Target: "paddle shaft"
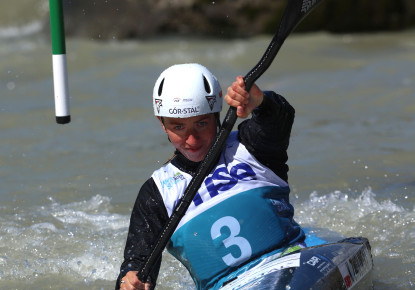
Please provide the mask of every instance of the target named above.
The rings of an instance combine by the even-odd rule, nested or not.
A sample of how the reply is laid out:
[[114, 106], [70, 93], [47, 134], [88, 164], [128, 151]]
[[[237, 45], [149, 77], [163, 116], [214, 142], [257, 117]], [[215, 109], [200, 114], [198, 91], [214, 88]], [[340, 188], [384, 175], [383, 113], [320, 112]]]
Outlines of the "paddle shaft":
[[[174, 210], [153, 248], [138, 276], [141, 281], [145, 282], [153, 266], [158, 260], [180, 221], [186, 212], [204, 179], [210, 172], [217, 162], [226, 141], [237, 119], [236, 108], [230, 107], [225, 117], [222, 125], [216, 137], [207, 154], [199, 166], [194, 177], [189, 184], [184, 193], [182, 198]], [[301, 21], [321, 0], [289, 0], [278, 30], [261, 59], [257, 64], [244, 78], [246, 90], [249, 91], [254, 82], [266, 71], [271, 64], [285, 40], [292, 31]]]

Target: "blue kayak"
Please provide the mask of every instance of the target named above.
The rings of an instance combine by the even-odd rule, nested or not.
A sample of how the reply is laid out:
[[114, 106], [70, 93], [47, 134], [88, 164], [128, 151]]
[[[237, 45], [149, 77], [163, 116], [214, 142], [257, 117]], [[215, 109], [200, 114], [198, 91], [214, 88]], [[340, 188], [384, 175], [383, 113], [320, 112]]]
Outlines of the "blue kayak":
[[311, 234], [307, 234], [306, 243], [308, 247], [299, 249], [275, 259], [268, 260], [255, 267], [244, 272], [223, 284], [220, 289], [225, 290], [260, 289], [292, 289], [357, 289], [368, 289], [372, 288], [372, 277], [373, 263], [369, 241], [363, 237], [355, 237], [343, 239], [336, 242], [329, 243]]

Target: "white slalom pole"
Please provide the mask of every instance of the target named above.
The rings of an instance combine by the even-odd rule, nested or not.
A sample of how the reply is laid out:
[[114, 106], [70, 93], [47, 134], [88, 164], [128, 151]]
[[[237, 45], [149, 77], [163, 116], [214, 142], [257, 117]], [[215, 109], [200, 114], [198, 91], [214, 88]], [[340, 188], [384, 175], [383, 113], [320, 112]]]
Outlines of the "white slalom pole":
[[53, 54], [52, 58], [53, 66], [54, 93], [56, 122], [59, 124], [65, 124], [70, 122], [71, 120], [69, 108], [69, 97], [68, 80], [66, 56], [65, 37], [64, 29], [63, 12], [62, 0], [49, 0], [50, 15], [51, 23], [51, 30], [52, 50]]

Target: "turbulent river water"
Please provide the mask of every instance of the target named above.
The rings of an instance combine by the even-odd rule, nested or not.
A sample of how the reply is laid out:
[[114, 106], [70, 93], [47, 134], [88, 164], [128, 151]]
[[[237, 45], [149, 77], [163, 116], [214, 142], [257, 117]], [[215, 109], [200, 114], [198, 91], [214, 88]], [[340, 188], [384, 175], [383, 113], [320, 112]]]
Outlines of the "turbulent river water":
[[[140, 186], [172, 153], [172, 148], [153, 115], [151, 97], [154, 82], [163, 69], [175, 63], [199, 62], [211, 69], [225, 89], [237, 75], [244, 75], [259, 59], [270, 41], [270, 36], [230, 40], [163, 39], [151, 41], [103, 41], [67, 39], [69, 82], [72, 122], [66, 126], [55, 124], [50, 41], [48, 37], [38, 33], [39, 25], [35, 20], [24, 27], [1, 24], [0, 35], [0, 289], [112, 289], [120, 266], [131, 210]], [[276, 91], [285, 96], [297, 110], [289, 152], [291, 199], [296, 211], [295, 218], [302, 225], [325, 235], [334, 232], [344, 236], [365, 236], [370, 240], [374, 262], [374, 289], [411, 289], [415, 284], [415, 30], [407, 32], [352, 35], [330, 35], [325, 33], [295, 34], [287, 40], [271, 67], [257, 83], [262, 88]], [[193, 289], [193, 283], [184, 268], [166, 253], [159, 278], [159, 289]]]

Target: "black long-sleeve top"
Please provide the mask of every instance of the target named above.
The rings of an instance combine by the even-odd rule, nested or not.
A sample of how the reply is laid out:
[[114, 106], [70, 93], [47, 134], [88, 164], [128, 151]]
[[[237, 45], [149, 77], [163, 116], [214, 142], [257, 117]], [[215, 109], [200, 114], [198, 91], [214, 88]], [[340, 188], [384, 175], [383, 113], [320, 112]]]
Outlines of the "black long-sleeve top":
[[[254, 110], [251, 118], [242, 122], [238, 127], [238, 139], [256, 159], [275, 173], [283, 180], [288, 181], [287, 152], [291, 130], [294, 121], [295, 111], [285, 98], [268, 90], [264, 95], [263, 103]], [[140, 189], [132, 211], [128, 235], [124, 252], [124, 261], [121, 266], [120, 273], [116, 283], [116, 290], [120, 287], [120, 280], [129, 271], [139, 271], [143, 265], [146, 258], [151, 253], [151, 247], [155, 242], [169, 217], [160, 193], [153, 179], [149, 178]], [[171, 161], [173, 165], [193, 176], [200, 162], [191, 162], [176, 150], [176, 155]], [[161, 261], [161, 256], [147, 280], [154, 286], [159, 272]]]

